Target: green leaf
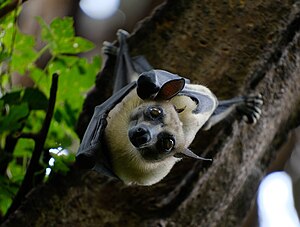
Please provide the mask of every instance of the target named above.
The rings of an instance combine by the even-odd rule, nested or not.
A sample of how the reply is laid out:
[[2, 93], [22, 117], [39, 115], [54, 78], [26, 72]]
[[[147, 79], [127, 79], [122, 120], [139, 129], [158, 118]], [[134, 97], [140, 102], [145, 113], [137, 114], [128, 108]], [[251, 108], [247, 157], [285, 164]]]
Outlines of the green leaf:
[[12, 12], [5, 17], [1, 19], [0, 24], [0, 38], [1, 46], [5, 48], [4, 49], [8, 54], [10, 51], [11, 45], [13, 38], [13, 32], [15, 31], [14, 20], [14, 13]]
[[73, 56], [61, 55], [57, 57], [57, 60], [62, 61], [65, 66], [69, 68], [74, 66], [76, 67], [77, 62], [78, 64], [79, 57], [77, 56]]
[[73, 19], [69, 17], [62, 18], [56, 18], [52, 21], [50, 25], [48, 25], [40, 18], [37, 19], [42, 29], [42, 39], [47, 42], [48, 42], [51, 53], [55, 56], [58, 56], [62, 54], [76, 54], [90, 50], [94, 48], [94, 44], [87, 40], [80, 37], [75, 37], [75, 35], [73, 23]]
[[69, 166], [73, 163], [75, 162], [75, 155], [71, 153], [67, 154], [69, 155], [63, 155], [51, 154], [51, 156], [55, 159], [54, 166], [51, 167], [52, 170], [56, 172], [63, 173], [61, 174], [66, 174], [69, 170], [70, 169]]
[[71, 52], [68, 52], [75, 54], [83, 52], [90, 50], [94, 48], [94, 44], [91, 42], [83, 38], [79, 37], [74, 37], [74, 39], [72, 39], [72, 46], [69, 47]]
[[11, 132], [15, 131], [19, 129], [23, 126], [25, 118], [28, 116], [29, 112], [29, 108], [27, 103], [22, 103], [19, 105], [15, 105], [9, 106], [9, 110], [7, 115], [3, 116], [0, 116], [0, 134], [5, 132], [6, 131], [11, 131]]
[[[33, 140], [23, 139], [19, 139], [15, 148], [13, 155], [14, 158], [25, 158], [29, 159], [30, 158], [35, 144]], [[27, 166], [25, 161], [25, 163], [23, 167], [26, 169]]]
[[30, 110], [47, 110], [48, 104], [48, 100], [44, 93], [42, 92], [37, 88], [26, 88], [25, 91], [23, 98], [23, 101], [28, 103]]
[[[10, 86], [10, 79], [11, 77], [6, 73], [5, 73], [1, 75], [0, 78], [0, 89], [1, 89], [4, 90], [6, 90], [4, 89]], [[2, 94], [1, 95], [1, 90], [0, 91], [0, 98]]]
[[95, 58], [91, 64], [84, 58], [78, 58], [76, 62], [72, 59], [74, 61], [74, 65], [71, 67], [67, 67], [66, 62], [65, 62], [67, 58], [62, 58], [64, 59], [59, 58], [52, 62], [49, 66], [49, 71], [52, 75], [55, 72], [60, 75], [57, 102], [59, 106], [65, 106], [65, 99], [70, 103], [73, 110], [77, 113], [82, 107], [83, 100], [87, 91], [94, 83], [95, 77], [100, 67], [100, 63], [99, 58]]
[[5, 214], [11, 203], [13, 198], [15, 195], [18, 189], [17, 185], [11, 183], [6, 177], [0, 176], [0, 213]]
[[38, 55], [34, 48], [35, 48], [35, 41], [33, 36], [23, 34], [18, 31], [17, 30], [16, 37], [14, 47], [14, 49], [11, 61], [11, 67], [12, 71], [15, 71], [21, 73], [19, 74], [23, 74], [28, 70], [33, 67], [34, 67], [34, 62], [38, 59]]
[[62, 59], [58, 58], [54, 60], [50, 63], [49, 62], [48, 70], [50, 75], [54, 75], [52, 74], [56, 73], [59, 75], [60, 75], [60, 83], [61, 81], [61, 77], [67, 75], [70, 70], [71, 69], [67, 67], [66, 63]]
[[[0, 190], [0, 212], [1, 214], [5, 214], [10, 206], [12, 202], [12, 198], [8, 196], [6, 196], [3, 192], [3, 190]], [[1, 184], [0, 187], [1, 189]]]
[[72, 37], [75, 35], [74, 29], [74, 25], [73, 20], [71, 17], [66, 17], [64, 18], [56, 18], [51, 22], [50, 27], [51, 30], [53, 35], [56, 37], [61, 37], [62, 39]]
[[94, 44], [91, 42], [79, 37], [70, 37], [72, 38], [68, 38], [56, 40], [56, 44], [53, 48], [52, 50], [54, 54], [54, 55], [65, 54], [76, 54], [84, 52], [92, 49], [93, 47], [94, 49]]
[[[10, 56], [8, 52], [5, 52], [4, 50], [0, 52], [0, 62], [2, 62], [8, 60], [9, 60], [9, 56]], [[1, 42], [0, 44], [0, 49], [1, 47]]]
[[23, 91], [20, 90], [16, 91], [15, 91], [7, 93], [0, 99], [3, 100], [5, 104], [13, 105], [16, 104], [20, 103], [21, 99], [21, 92]]
[[51, 76], [49, 76], [42, 70], [38, 68], [33, 68], [30, 73], [30, 77], [32, 78], [34, 82], [44, 94], [48, 94], [51, 86]]
[[41, 128], [45, 118], [46, 113], [45, 112], [45, 111], [40, 110], [36, 110], [34, 111], [30, 111], [30, 113], [26, 121], [26, 122], [25, 126], [23, 130], [24, 133], [38, 133]]
[[42, 40], [46, 41], [50, 43], [53, 38], [52, 37], [51, 31], [49, 26], [48, 25], [43, 19], [42, 17], [36, 17], [36, 19], [41, 27], [41, 36]]
[[23, 161], [23, 164], [21, 165], [17, 163], [17, 159], [15, 158], [10, 162], [8, 166], [8, 171], [9, 171], [11, 176], [10, 177], [10, 182], [12, 182], [16, 184], [21, 184], [23, 179], [25, 175], [26, 169], [26, 164], [28, 163]]
[[78, 140], [73, 127], [71, 128], [67, 126], [64, 122], [58, 123], [57, 121], [53, 120], [51, 124], [49, 132], [47, 138], [45, 147], [56, 147], [61, 146], [59, 147], [67, 148], [71, 146], [73, 144], [74, 140]]
[[70, 103], [66, 100], [63, 103], [63, 107], [65, 108], [57, 108], [56, 112], [55, 110], [54, 118], [58, 123], [62, 123], [62, 122], [66, 123], [67, 126], [73, 129], [76, 124], [77, 114], [78, 110], [73, 108]]

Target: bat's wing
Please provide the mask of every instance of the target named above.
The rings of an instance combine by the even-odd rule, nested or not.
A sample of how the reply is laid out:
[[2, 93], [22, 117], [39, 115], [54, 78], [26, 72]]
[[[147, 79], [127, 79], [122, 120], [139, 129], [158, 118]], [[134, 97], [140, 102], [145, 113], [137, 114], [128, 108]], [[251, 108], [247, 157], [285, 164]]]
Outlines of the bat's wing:
[[195, 101], [197, 105], [196, 110], [195, 108], [193, 112], [194, 114], [205, 113], [209, 113], [210, 116], [213, 113], [217, 106], [217, 98], [209, 91], [205, 89], [201, 90], [195, 89], [193, 89], [193, 86], [187, 86], [178, 94], [180, 95], [184, 95], [189, 97], [194, 101]]
[[135, 88], [136, 84], [137, 83], [133, 82], [124, 87], [99, 106], [96, 107], [92, 118], [85, 133], [76, 156], [76, 163], [81, 167], [87, 169], [93, 169], [106, 175], [116, 177], [111, 168], [109, 156], [109, 153], [106, 148], [105, 143], [103, 136], [107, 123], [107, 117], [109, 112], [128, 94], [131, 90]]

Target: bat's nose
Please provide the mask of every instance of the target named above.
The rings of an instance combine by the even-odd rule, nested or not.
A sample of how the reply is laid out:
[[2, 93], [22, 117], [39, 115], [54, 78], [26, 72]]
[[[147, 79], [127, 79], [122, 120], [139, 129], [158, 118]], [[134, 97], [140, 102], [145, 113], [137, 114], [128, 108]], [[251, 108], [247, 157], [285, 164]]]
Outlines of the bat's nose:
[[151, 140], [151, 138], [150, 131], [146, 128], [148, 127], [142, 126], [137, 126], [139, 127], [135, 127], [129, 130], [129, 138], [131, 142], [134, 146], [138, 148], [147, 143]]

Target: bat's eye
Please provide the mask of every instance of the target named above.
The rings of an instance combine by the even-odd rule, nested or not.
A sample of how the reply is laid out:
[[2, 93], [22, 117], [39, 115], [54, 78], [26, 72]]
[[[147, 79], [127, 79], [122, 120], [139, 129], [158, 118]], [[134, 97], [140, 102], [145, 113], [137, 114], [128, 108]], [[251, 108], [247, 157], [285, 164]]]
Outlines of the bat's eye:
[[171, 136], [159, 136], [162, 137], [158, 139], [158, 141], [157, 146], [158, 150], [165, 152], [171, 152], [173, 149], [175, 145], [175, 141], [173, 137]]
[[149, 109], [149, 113], [151, 117], [151, 118], [155, 119], [161, 117], [161, 116], [163, 112], [161, 108], [157, 107], [150, 107]]

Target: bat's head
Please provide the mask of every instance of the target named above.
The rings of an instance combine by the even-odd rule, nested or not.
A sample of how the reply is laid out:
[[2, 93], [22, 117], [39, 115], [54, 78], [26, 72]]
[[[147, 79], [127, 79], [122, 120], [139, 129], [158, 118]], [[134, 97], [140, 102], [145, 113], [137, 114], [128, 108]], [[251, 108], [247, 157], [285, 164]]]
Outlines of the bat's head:
[[[151, 89], [146, 90], [152, 97], [141, 100], [138, 89], [133, 91], [119, 104], [110, 112], [108, 125], [105, 132], [111, 155], [113, 168], [117, 176], [126, 183], [133, 183], [145, 185], [150, 185], [159, 181], [166, 176], [177, 161], [181, 160], [182, 157], [187, 156], [198, 159], [203, 159], [188, 149], [198, 131], [210, 117], [216, 106], [216, 100], [213, 94], [206, 88], [200, 85], [184, 85], [184, 81], [176, 78], [161, 86], [156, 95], [151, 94]], [[184, 91], [181, 84], [178, 84], [183, 82]]]

